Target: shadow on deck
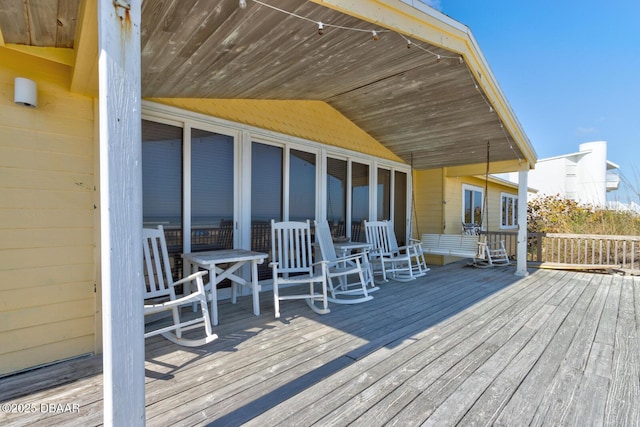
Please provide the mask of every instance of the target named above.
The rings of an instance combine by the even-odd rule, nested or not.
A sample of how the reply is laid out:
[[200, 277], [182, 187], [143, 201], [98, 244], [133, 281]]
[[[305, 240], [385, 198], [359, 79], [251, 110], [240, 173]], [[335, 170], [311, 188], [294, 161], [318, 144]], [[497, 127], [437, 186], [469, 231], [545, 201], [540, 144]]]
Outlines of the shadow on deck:
[[[426, 276], [409, 283], [390, 282], [381, 286], [371, 302], [355, 305], [332, 305], [330, 315], [315, 315], [301, 300], [282, 303], [282, 319], [274, 320], [271, 293], [261, 294], [261, 316], [252, 316], [251, 297], [241, 298], [236, 306], [226, 301], [220, 304], [220, 325], [215, 329], [220, 339], [199, 349], [182, 349], [157, 336], [146, 341], [146, 413], [148, 425], [307, 425], [386, 424], [419, 424], [427, 420], [439, 423], [513, 421], [529, 422], [547, 417], [558, 401], [571, 399], [564, 396], [567, 381], [598, 371], [601, 382], [590, 381], [607, 403], [612, 393], [638, 393], [638, 381], [623, 382], [625, 388], [619, 388], [613, 378], [617, 366], [612, 356], [626, 347], [616, 341], [618, 310], [638, 310], [621, 303], [621, 291], [634, 295], [633, 278], [569, 272], [535, 271], [527, 278], [515, 277], [513, 267], [474, 269], [460, 263], [434, 268]], [[102, 423], [102, 382], [100, 357], [92, 357], [65, 362], [0, 380], [0, 401], [11, 403], [79, 404], [79, 413], [0, 414], [12, 423], [29, 424], [40, 422], [98, 424]], [[612, 413], [638, 417], [638, 399], [622, 411], [612, 402], [592, 416], [605, 422]], [[573, 351], [582, 363], [579, 375], [570, 370], [562, 371], [567, 351]], [[625, 372], [638, 372], [638, 355], [617, 362], [630, 363]], [[634, 316], [633, 325], [619, 333], [633, 333], [637, 351], [638, 335]], [[548, 401], [546, 389], [561, 394], [555, 401]]]

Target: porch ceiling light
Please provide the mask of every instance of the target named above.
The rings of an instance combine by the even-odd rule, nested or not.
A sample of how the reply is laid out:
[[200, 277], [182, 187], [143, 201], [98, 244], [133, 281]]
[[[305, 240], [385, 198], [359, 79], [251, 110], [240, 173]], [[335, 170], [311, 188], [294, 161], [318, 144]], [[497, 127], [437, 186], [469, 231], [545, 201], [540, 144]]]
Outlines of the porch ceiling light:
[[35, 82], [26, 78], [16, 77], [14, 81], [14, 102], [19, 105], [27, 106], [28, 107], [33, 108], [37, 107], [37, 87]]

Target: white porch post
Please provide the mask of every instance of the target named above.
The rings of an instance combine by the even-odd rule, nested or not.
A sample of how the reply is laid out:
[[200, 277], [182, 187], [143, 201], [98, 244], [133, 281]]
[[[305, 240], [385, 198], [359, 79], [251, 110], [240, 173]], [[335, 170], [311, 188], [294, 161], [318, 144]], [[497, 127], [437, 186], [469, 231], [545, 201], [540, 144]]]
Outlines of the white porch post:
[[518, 188], [518, 211], [517, 209], [518, 223], [517, 251], [516, 276], [528, 276], [527, 265], [527, 213], [528, 179], [528, 167], [527, 169], [519, 171]]
[[100, 172], [101, 255], [102, 287], [104, 395], [104, 425], [143, 426], [145, 422], [143, 292], [140, 283], [142, 279], [142, 209], [140, 63], [140, 30], [141, 0], [98, 0], [98, 7]]

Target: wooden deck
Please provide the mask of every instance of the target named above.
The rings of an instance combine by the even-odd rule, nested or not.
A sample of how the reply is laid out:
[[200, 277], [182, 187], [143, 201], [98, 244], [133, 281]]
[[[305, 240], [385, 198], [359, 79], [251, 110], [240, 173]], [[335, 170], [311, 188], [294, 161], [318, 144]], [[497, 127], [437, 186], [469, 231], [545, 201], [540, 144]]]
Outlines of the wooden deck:
[[[321, 316], [312, 313], [303, 302], [283, 302], [281, 320], [274, 320], [269, 293], [261, 297], [263, 316], [253, 317], [250, 297], [241, 298], [239, 304], [221, 303], [219, 340], [201, 349], [182, 349], [159, 337], [147, 340], [146, 375], [147, 425], [279, 426], [338, 425], [370, 426], [385, 425], [575, 425], [640, 426], [639, 342], [640, 288], [637, 277], [565, 271], [533, 270], [527, 278], [514, 277], [514, 268], [471, 269], [460, 263], [432, 269], [427, 276], [411, 283], [389, 283], [381, 286], [372, 302], [351, 306], [332, 305], [332, 314]], [[87, 357], [0, 379], [0, 401], [4, 402], [0, 425], [99, 425], [102, 421], [102, 382], [100, 357]], [[16, 413], [20, 405], [31, 405], [32, 414]]]

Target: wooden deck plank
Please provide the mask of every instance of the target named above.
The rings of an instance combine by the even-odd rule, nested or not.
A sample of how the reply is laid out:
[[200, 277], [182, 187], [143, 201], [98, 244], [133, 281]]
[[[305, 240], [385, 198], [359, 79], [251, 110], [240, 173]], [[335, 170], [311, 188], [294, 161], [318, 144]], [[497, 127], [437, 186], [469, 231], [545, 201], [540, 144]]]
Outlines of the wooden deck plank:
[[[405, 333], [409, 333], [416, 328], [424, 328], [426, 324], [415, 323], [419, 319], [414, 315], [410, 315], [413, 311], [411, 307], [400, 298], [398, 302], [396, 302], [397, 306], [390, 308], [390, 315], [386, 318], [395, 320], [395, 327], [399, 330], [405, 330]], [[377, 343], [378, 348], [383, 347], [387, 343], [394, 340], [396, 337], [395, 333], [391, 333], [392, 337], [388, 337], [388, 326], [375, 324], [369, 320], [364, 328], [375, 332], [380, 336], [381, 333], [381, 340], [372, 335], [368, 335], [373, 340], [368, 342], [356, 342], [352, 339], [348, 345], [355, 346], [356, 353], [360, 354], [359, 349], [364, 346], [370, 349], [370, 343], [372, 342]], [[270, 393], [266, 390], [261, 390], [252, 385], [248, 390], [248, 393], [255, 395], [254, 403], [251, 409], [254, 411], [260, 409], [255, 405], [267, 403], [273, 406], [275, 401], [268, 402], [268, 397], [263, 397], [263, 395], [267, 395]], [[438, 305], [440, 300], [441, 299], [436, 298], [430, 299], [429, 303], [425, 304], [421, 307], [414, 306], [414, 309], [419, 313], [423, 310], [432, 311], [431, 305]], [[345, 352], [348, 347], [342, 347], [344, 348], [339, 348], [337, 354], [344, 354], [348, 359], [341, 362], [351, 364], [357, 358], [351, 356], [354, 350]], [[443, 295], [440, 297], [446, 301], [459, 297], [455, 293], [447, 295], [447, 293], [440, 290], [439, 292]], [[238, 422], [240, 420], [230, 415], [224, 418], [224, 423], [231, 423]], [[239, 413], [233, 413], [238, 417], [246, 417], [246, 410]], [[404, 287], [410, 291], [412, 284], [407, 284], [405, 285], [393, 285], [399, 287]], [[400, 318], [394, 313], [399, 313], [402, 308], [404, 315]], [[409, 325], [414, 325], [410, 328], [403, 328], [402, 326], [403, 322]], [[465, 288], [461, 288], [458, 292], [464, 292]], [[283, 395], [282, 389], [278, 394]], [[443, 316], [435, 312], [438, 317]], [[219, 404], [217, 408], [211, 410], [219, 410]], [[325, 357], [325, 354], [321, 354], [320, 356]], [[303, 355], [303, 359], [308, 358]], [[251, 384], [256, 383], [253, 380]], [[282, 399], [281, 396], [276, 399]], [[398, 323], [400, 319], [402, 322]], [[264, 410], [268, 409], [267, 406]], [[246, 401], [248, 399], [242, 399]]]
[[[514, 277], [514, 268], [473, 270], [460, 264], [434, 268], [426, 276], [410, 283], [385, 283], [370, 302], [352, 306], [331, 305], [332, 313], [322, 316], [314, 315], [301, 300], [283, 303], [283, 319], [274, 319], [270, 293], [261, 294], [261, 316], [252, 316], [251, 296], [240, 297], [237, 306], [224, 301], [220, 304], [221, 325], [215, 328], [220, 339], [199, 349], [182, 349], [157, 336], [146, 341], [146, 385], [147, 425], [183, 425], [368, 425], [475, 425], [569, 424], [640, 425], [640, 383], [640, 283], [637, 277], [550, 270], [533, 270], [527, 278]], [[80, 414], [0, 413], [0, 425], [102, 425], [102, 378], [99, 357], [73, 360], [0, 380], [0, 402], [79, 403]]]
[[[438, 335], [445, 337], [441, 342], [429, 342], [420, 337], [418, 343], [412, 345], [410, 351], [387, 358], [385, 362], [363, 372], [372, 382], [378, 378], [382, 378], [365, 390], [361, 387], [366, 383], [359, 377], [355, 380], [360, 387], [353, 388], [352, 392], [358, 389], [359, 395], [346, 395], [341, 391], [334, 395], [347, 397], [341, 402], [337, 403], [329, 401], [329, 405], [334, 409], [329, 409], [330, 413], [322, 419], [322, 424], [329, 424], [347, 422], [365, 413], [376, 418], [378, 422], [383, 421], [388, 414], [393, 414], [391, 402], [402, 402], [406, 400], [406, 395], [396, 399], [392, 395], [383, 402], [376, 404], [378, 400], [390, 393], [401, 393], [397, 390], [398, 384], [407, 384], [407, 390], [412, 391], [419, 389], [420, 385], [409, 387], [407, 382], [411, 376], [433, 360], [437, 360], [451, 348], [461, 344], [469, 345], [468, 337], [485, 326], [484, 315], [482, 321], [462, 315], [454, 324], [457, 330], [447, 331], [438, 331]], [[300, 411], [303, 418], [295, 418], [295, 421], [305, 423], [308, 417], [315, 412], [323, 413], [322, 407], [328, 405], [324, 399], [314, 410], [308, 410]], [[512, 305], [498, 298], [495, 315], [503, 314]], [[521, 288], [516, 300], [527, 293]], [[355, 399], [359, 404], [351, 405], [343, 401], [351, 402]], [[429, 365], [425, 370], [434, 371], [433, 365]], [[427, 358], [425, 351], [429, 351], [431, 360]], [[527, 304], [523, 304], [518, 310], [524, 308]], [[505, 320], [510, 316], [504, 315]], [[401, 371], [396, 368], [402, 366]], [[497, 329], [502, 326], [498, 324]]]
[[[385, 351], [371, 354], [359, 364], [355, 364], [336, 374], [326, 381], [305, 391], [305, 395], [295, 401], [288, 401], [272, 409], [267, 413], [253, 420], [249, 425], [270, 425], [279, 421], [285, 420], [292, 423], [310, 423], [315, 421], [312, 416], [321, 417], [324, 412], [323, 407], [332, 409], [353, 398], [354, 395], [373, 382], [378, 375], [382, 375], [401, 366], [403, 371], [411, 370], [404, 363], [423, 350], [425, 346], [436, 346], [440, 340], [454, 337], [460, 326], [459, 322], [453, 322], [454, 318], [466, 319], [470, 317], [468, 313], [461, 313], [460, 315], [452, 317], [429, 329], [401, 340]], [[478, 307], [485, 306], [491, 309], [496, 307], [486, 300], [482, 303], [478, 303]], [[286, 419], [297, 411], [303, 414], [292, 419]], [[423, 345], [414, 345], [419, 342]], [[346, 419], [343, 412], [343, 421]]]
[[634, 296], [634, 289], [638, 283], [634, 280], [623, 281], [618, 316], [618, 320], [615, 333], [615, 343], [612, 363], [611, 382], [606, 404], [605, 417], [605, 425], [640, 425], [640, 362], [638, 332], [636, 320], [636, 314], [638, 303]]
[[[429, 358], [429, 352], [424, 353], [415, 359], [421, 369], [411, 378], [402, 382], [401, 386], [392, 391], [372, 408], [361, 415], [358, 424], [363, 425], [375, 418], [382, 420], [390, 419], [398, 412], [402, 411], [403, 415], [396, 417], [393, 421], [401, 424], [424, 419], [447, 393], [446, 389], [455, 388], [460, 382], [465, 380], [465, 371], [471, 373], [498, 350], [498, 343], [488, 343], [489, 339], [501, 330], [508, 327], [514, 313], [518, 312], [527, 317], [526, 311], [533, 307], [540, 294], [524, 295], [520, 287], [520, 292], [512, 298], [512, 302], [502, 301], [499, 307], [502, 311], [494, 312], [493, 317], [484, 315], [476, 320], [477, 329], [465, 328], [466, 333], [468, 329], [473, 334], [455, 334], [459, 340], [455, 343], [448, 342]], [[423, 391], [432, 398], [414, 400]], [[414, 417], [414, 408], [424, 411], [421, 417]], [[392, 378], [398, 374], [392, 372], [388, 378]]]
[[[470, 410], [495, 380], [508, 366], [513, 365], [512, 373], [517, 376], [530, 371], [523, 368], [523, 372], [519, 372], [519, 363], [524, 363], [531, 358], [531, 363], [537, 362], [538, 358], [533, 358], [527, 351], [527, 345], [535, 348], [529, 350], [532, 354], [541, 353], [545, 350], [551, 337], [555, 336], [555, 332], [571, 311], [572, 304], [561, 304], [557, 306], [544, 305], [536, 314], [542, 317], [543, 322], [527, 322], [523, 324], [522, 319], [514, 324], [521, 327], [516, 330], [502, 329], [489, 340], [499, 345], [499, 350], [445, 399], [438, 406], [425, 422], [426, 425], [438, 425], [446, 420], [456, 423]], [[541, 324], [545, 326], [538, 335], [539, 339], [532, 341], [538, 330], [530, 327], [526, 327], [527, 324]], [[562, 302], [578, 299], [574, 295], [579, 295], [580, 283], [575, 288], [578, 292], [570, 292]], [[491, 391], [487, 398], [491, 397]], [[515, 318], [520, 319], [523, 315]], [[520, 359], [515, 358], [520, 355]], [[415, 404], [419, 405], [418, 400]], [[425, 396], [424, 392], [421, 396]]]
[[[593, 340], [604, 305], [608, 291], [608, 287], [600, 281], [603, 276], [592, 276], [592, 280], [589, 284], [589, 294], [585, 292], [585, 296], [595, 292], [582, 318], [575, 321], [575, 333], [557, 372], [537, 410], [533, 422], [536, 425], [564, 424], [574, 420], [581, 414], [592, 409], [584, 407], [587, 401], [576, 398], [584, 392], [584, 372], [592, 345]], [[596, 386], [592, 391], [600, 390]], [[606, 394], [599, 397], [606, 399]]]
[[553, 381], [568, 348], [575, 334], [575, 327], [583, 317], [595, 291], [588, 288], [588, 284], [592, 276], [578, 273], [571, 273], [566, 276], [569, 281], [576, 282], [576, 288], [559, 303], [558, 307], [571, 310], [542, 353], [539, 358], [513, 394], [496, 419], [496, 425], [513, 425], [513, 423], [529, 423], [534, 417], [542, 400], [546, 397], [544, 392]]

